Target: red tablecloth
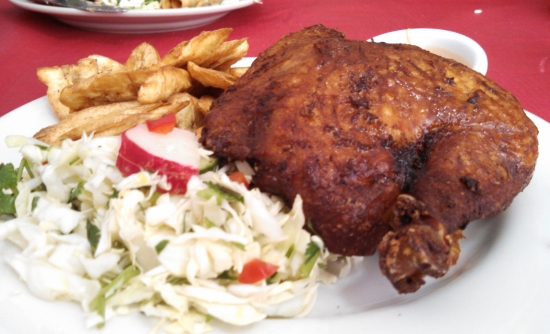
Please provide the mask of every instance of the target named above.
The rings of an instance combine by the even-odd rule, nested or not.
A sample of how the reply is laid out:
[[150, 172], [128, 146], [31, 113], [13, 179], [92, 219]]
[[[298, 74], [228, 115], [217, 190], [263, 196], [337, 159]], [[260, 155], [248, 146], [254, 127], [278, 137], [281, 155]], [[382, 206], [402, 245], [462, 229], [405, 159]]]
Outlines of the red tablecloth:
[[[156, 34], [108, 34], [83, 31], [64, 24], [49, 16], [20, 9], [7, 0], [1, 0], [0, 8], [0, 116], [45, 94], [47, 88], [36, 78], [36, 68], [73, 63], [91, 54], [100, 54], [124, 62], [132, 49], [143, 41], [147, 41], [164, 54], [179, 42], [190, 38], [205, 30], [229, 27], [235, 29], [229, 39], [248, 37], [250, 46], [249, 56], [255, 56], [285, 34], [318, 23], [344, 32], [348, 38], [364, 40], [382, 33], [407, 28], [437, 28], [455, 31], [475, 39], [486, 51], [489, 61], [488, 76], [517, 96], [524, 108], [550, 122], [550, 2], [546, 0], [494, 0], [489, 1], [423, 0], [265, 0], [260, 4], [234, 11], [212, 24], [191, 30]], [[475, 13], [479, 8], [482, 13]]]

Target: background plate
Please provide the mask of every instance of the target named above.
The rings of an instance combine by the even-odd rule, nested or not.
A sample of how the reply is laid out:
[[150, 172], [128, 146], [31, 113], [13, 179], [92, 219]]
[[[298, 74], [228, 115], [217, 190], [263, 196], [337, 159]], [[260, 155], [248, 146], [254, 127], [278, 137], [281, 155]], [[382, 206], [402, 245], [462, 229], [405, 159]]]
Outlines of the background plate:
[[62, 22], [81, 29], [99, 32], [114, 33], [153, 33], [175, 31], [189, 29], [206, 25], [219, 19], [231, 11], [249, 6], [255, 3], [254, 0], [240, 0], [239, 3], [192, 8], [153, 10], [132, 10], [122, 13], [106, 13], [88, 12], [75, 9], [43, 5], [26, 0], [10, 0], [13, 4], [24, 9], [50, 15]]

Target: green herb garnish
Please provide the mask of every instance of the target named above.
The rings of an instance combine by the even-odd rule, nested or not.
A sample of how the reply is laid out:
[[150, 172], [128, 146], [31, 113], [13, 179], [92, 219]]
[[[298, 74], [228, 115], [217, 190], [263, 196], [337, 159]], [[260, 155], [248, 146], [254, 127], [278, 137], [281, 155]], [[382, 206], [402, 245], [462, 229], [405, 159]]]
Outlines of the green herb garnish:
[[276, 277], [278, 273], [279, 272], [275, 272], [275, 273], [271, 275], [271, 276], [266, 279], [266, 284], [269, 285], [276, 283], [277, 283], [277, 279], [276, 278], [278, 277]]
[[[91, 311], [97, 311], [100, 316], [105, 317], [105, 308], [106, 300], [111, 296], [118, 290], [124, 286], [130, 279], [140, 274], [140, 270], [136, 267], [134, 265], [130, 265], [122, 272], [116, 277], [108, 284], [100, 290], [98, 294], [91, 302], [89, 306]], [[101, 328], [105, 325], [103, 322], [96, 327]]]
[[312, 224], [311, 220], [308, 220], [306, 224], [307, 228], [315, 235], [319, 235], [315, 229], [314, 228]]
[[155, 205], [158, 199], [162, 194], [160, 192], [156, 191], [151, 195], [150, 201], [151, 205]]
[[161, 240], [155, 247], [155, 251], [156, 249], [157, 254], [160, 254], [162, 251], [166, 246], [169, 242], [169, 240]]
[[287, 251], [285, 255], [286, 258], [290, 258], [292, 255], [294, 251], [295, 246], [293, 245], [295, 244], [292, 244]]
[[217, 278], [223, 280], [225, 280], [234, 281], [238, 279], [238, 273], [233, 269], [231, 269], [229, 270], [224, 271], [220, 274], [219, 274]]
[[[17, 186], [18, 178], [18, 172], [11, 163], [7, 164], [2, 163], [0, 166], [0, 216], [6, 214], [15, 214], [15, 200], [18, 194]], [[11, 190], [11, 194], [5, 194], [2, 189]]]
[[69, 203], [76, 199], [82, 192], [84, 184], [84, 181], [80, 181], [75, 188], [71, 191], [70, 196], [68, 201]]
[[34, 197], [33, 197], [31, 205], [31, 211], [34, 211], [37, 206], [38, 200], [41, 198], [37, 196], [36, 196]]
[[167, 283], [174, 285], [189, 284], [189, 281], [184, 277], [172, 277], [168, 279], [167, 278]]
[[211, 220], [206, 217], [204, 217], [204, 224], [207, 228], [211, 228], [216, 227], [218, 226], [211, 221]]
[[307, 246], [305, 254], [305, 258], [304, 263], [300, 266], [299, 271], [302, 276], [307, 277], [308, 277], [311, 272], [316, 261], [320, 253], [320, 249], [318, 245], [312, 241], [307, 245]]
[[23, 170], [26, 170], [30, 178], [34, 178], [34, 175], [32, 171], [32, 163], [27, 160], [24, 158], [23, 158], [19, 167], [17, 175], [17, 179], [18, 181], [22, 179]]
[[245, 251], [245, 245], [242, 244], [237, 242], [231, 242], [232, 245], [242, 251]]
[[69, 165], [71, 165], [71, 166], [75, 164], [76, 162], [80, 161], [80, 157], [78, 155], [76, 156], [69, 161]]
[[91, 247], [92, 253], [92, 255], [95, 254], [96, 249], [99, 242], [100, 236], [100, 229], [89, 220], [88, 219], [86, 225], [87, 237]]
[[197, 195], [207, 200], [213, 197], [215, 197], [218, 205], [221, 205], [224, 199], [230, 202], [236, 202], [234, 201], [244, 202], [244, 198], [240, 195], [227, 189], [223, 188], [218, 185], [211, 182], [207, 183], [208, 188], [198, 191]]

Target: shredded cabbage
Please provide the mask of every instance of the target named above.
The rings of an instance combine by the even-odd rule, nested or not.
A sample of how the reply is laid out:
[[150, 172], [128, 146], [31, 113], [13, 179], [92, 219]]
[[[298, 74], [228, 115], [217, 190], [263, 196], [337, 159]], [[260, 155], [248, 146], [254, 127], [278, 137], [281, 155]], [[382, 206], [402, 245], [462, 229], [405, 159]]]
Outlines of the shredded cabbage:
[[[11, 147], [21, 145], [21, 152], [32, 166], [32, 176], [25, 171], [18, 185], [19, 195], [16, 200], [17, 218], [0, 225], [0, 240], [10, 240], [21, 248], [21, 253], [6, 259], [34, 294], [47, 300], [66, 300], [78, 302], [87, 316], [86, 326], [102, 326], [114, 316], [136, 310], [159, 319], [159, 327], [170, 333], [198, 333], [209, 329], [208, 319], [215, 318], [234, 325], [245, 325], [270, 317], [291, 317], [307, 315], [314, 303], [319, 282], [330, 283], [336, 281], [336, 276], [324, 270], [330, 256], [321, 239], [306, 232], [301, 197], [297, 196], [292, 208], [286, 208], [281, 199], [230, 181], [227, 174], [231, 169], [243, 171], [249, 179], [254, 170], [243, 161], [190, 178], [186, 195], [173, 195], [162, 191], [169, 188], [165, 178], [145, 171], [125, 177], [114, 167], [120, 143], [120, 137], [93, 138], [85, 136], [77, 141], [65, 140], [60, 147], [49, 147], [30, 139], [7, 137]], [[259, 259], [279, 267], [274, 275], [255, 284], [240, 284], [237, 279], [245, 264], [253, 259]]]

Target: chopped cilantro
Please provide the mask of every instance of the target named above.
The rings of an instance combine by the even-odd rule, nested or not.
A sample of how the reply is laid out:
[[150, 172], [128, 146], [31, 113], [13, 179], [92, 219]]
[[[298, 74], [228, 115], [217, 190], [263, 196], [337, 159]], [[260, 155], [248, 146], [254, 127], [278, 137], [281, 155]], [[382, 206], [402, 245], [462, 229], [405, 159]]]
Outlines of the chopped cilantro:
[[245, 251], [245, 245], [242, 244], [237, 242], [231, 242], [231, 244], [237, 248], [242, 251]]
[[31, 207], [31, 211], [34, 211], [37, 205], [38, 201], [41, 198], [37, 196], [35, 196], [34, 198], [33, 196]]
[[207, 228], [211, 228], [216, 227], [218, 226], [211, 221], [211, 220], [206, 217], [204, 217], [204, 224]]
[[119, 240], [114, 240], [112, 243], [112, 247], [116, 249], [127, 249], [127, 248], [123, 242]]
[[155, 251], [156, 249], [157, 254], [160, 254], [162, 251], [166, 246], [169, 242], [169, 240], [161, 240], [155, 247]]
[[6, 164], [1, 163], [3, 164], [0, 164], [0, 187], [3, 189], [12, 189], [16, 187], [17, 185], [17, 173], [12, 163]]
[[312, 220], [308, 220], [306, 224], [307, 224], [307, 228], [315, 235], [319, 235], [316, 230], [315, 230], [311, 221]]
[[21, 180], [23, 171], [25, 169], [27, 172], [30, 178], [34, 178], [34, 175], [31, 168], [32, 167], [32, 163], [27, 160], [24, 158], [23, 158], [19, 167], [17, 175], [17, 180]]
[[[140, 270], [136, 267], [134, 265], [130, 265], [116, 277], [108, 284], [101, 289], [98, 294], [91, 302], [89, 306], [91, 311], [97, 311], [98, 314], [104, 318], [105, 316], [105, 310], [106, 300], [115, 293], [115, 291], [121, 288], [132, 278], [140, 274]], [[96, 327], [101, 328], [105, 325], [103, 322]]]
[[[9, 214], [15, 214], [15, 200], [18, 194], [17, 188], [18, 174], [14, 167], [12, 163], [6, 164], [1, 163], [0, 166], [0, 215]], [[8, 190], [12, 193], [4, 193], [4, 190]]]
[[271, 275], [271, 276], [266, 279], [266, 284], [269, 285], [276, 283], [277, 283], [277, 278], [276, 280], [278, 272], [275, 272], [275, 273]]
[[168, 279], [167, 278], [167, 283], [174, 285], [189, 284], [189, 281], [184, 277], [177, 277], [175, 276]]
[[223, 280], [225, 280], [234, 281], [238, 279], [238, 273], [232, 268], [229, 270], [224, 271], [220, 274], [219, 274], [217, 278]]
[[215, 196], [218, 205], [221, 205], [224, 199], [230, 202], [236, 202], [234, 201], [245, 202], [242, 196], [227, 189], [221, 187], [211, 182], [207, 183], [208, 188], [198, 191], [197, 195], [207, 200]]
[[114, 189], [112, 194], [111, 195], [108, 203], [108, 207], [110, 207], [111, 202], [110, 199], [118, 198], [119, 192], [118, 190]]
[[69, 161], [69, 165], [74, 165], [76, 162], [80, 161], [80, 157], [78, 156], [76, 156]]
[[70, 197], [68, 201], [69, 203], [76, 199], [82, 192], [83, 187], [84, 185], [84, 181], [80, 181], [77, 185], [71, 192]]
[[87, 237], [89, 242], [92, 250], [92, 254], [96, 254], [95, 253], [100, 237], [100, 231], [97, 226], [96, 226], [88, 220], [87, 221], [86, 225]]
[[320, 249], [318, 245], [315, 242], [311, 241], [310, 241], [307, 246], [305, 254], [306, 257], [305, 262], [306, 263], [310, 262], [311, 260], [315, 260], [319, 253], [320, 253]]
[[305, 254], [305, 258], [304, 263], [300, 266], [299, 271], [302, 276], [307, 277], [309, 276], [318, 257], [320, 253], [320, 249], [318, 245], [312, 241], [307, 245], [307, 246]]
[[10, 215], [14, 215], [16, 211], [15, 208], [15, 196], [10, 194], [5, 194], [2, 192], [0, 192], [0, 216], [5, 214]]
[[162, 194], [160, 192], [156, 191], [151, 195], [150, 201], [151, 205], [155, 205], [158, 199]]
[[293, 245], [295, 244], [292, 244], [287, 251], [285, 255], [286, 258], [290, 258], [292, 255], [294, 251], [295, 246]]

